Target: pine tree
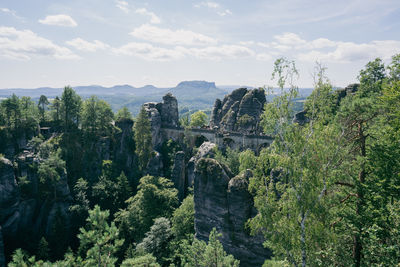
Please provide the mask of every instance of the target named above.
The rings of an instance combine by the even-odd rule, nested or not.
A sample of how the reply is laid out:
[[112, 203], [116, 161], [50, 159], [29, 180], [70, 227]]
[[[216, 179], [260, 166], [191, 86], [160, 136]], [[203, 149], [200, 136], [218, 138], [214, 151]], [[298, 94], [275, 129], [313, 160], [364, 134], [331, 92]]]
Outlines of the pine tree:
[[232, 255], [228, 255], [224, 250], [222, 245], [218, 238], [222, 235], [218, 233], [214, 227], [209, 236], [209, 240], [207, 245], [204, 241], [194, 239], [191, 245], [187, 244], [185, 245], [184, 254], [182, 258], [182, 266], [189, 267], [201, 267], [205, 266], [220, 267], [238, 267], [240, 262], [233, 257]]
[[44, 260], [48, 260], [49, 258], [49, 245], [45, 238], [43, 237], [39, 240], [37, 251], [36, 256], [37, 254], [38, 259]]
[[109, 225], [107, 221], [109, 216], [109, 211], [102, 211], [98, 205], [96, 205], [93, 210], [90, 210], [86, 228], [81, 228], [78, 237], [80, 240], [80, 245], [79, 250], [86, 255], [85, 260], [84, 259], [86, 266], [113, 266], [117, 260], [115, 254], [120, 246], [122, 245], [123, 241], [120, 237], [118, 229], [113, 222]]
[[152, 155], [152, 144], [151, 127], [146, 110], [142, 107], [138, 116], [136, 119], [134, 126], [134, 137], [136, 149], [135, 151], [138, 157], [139, 161], [139, 168], [142, 173], [144, 173], [147, 167], [147, 165]]
[[41, 119], [44, 123], [45, 119], [45, 113], [46, 107], [49, 103], [49, 102], [46, 96], [45, 95], [41, 95], [39, 99], [38, 106], [41, 117]]

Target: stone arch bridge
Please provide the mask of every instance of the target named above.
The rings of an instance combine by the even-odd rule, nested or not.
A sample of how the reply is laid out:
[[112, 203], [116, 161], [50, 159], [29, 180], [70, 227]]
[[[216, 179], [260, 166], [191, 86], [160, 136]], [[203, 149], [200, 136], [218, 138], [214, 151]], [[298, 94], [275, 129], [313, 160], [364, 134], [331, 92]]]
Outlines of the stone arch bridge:
[[[274, 140], [271, 136], [263, 135], [247, 134], [236, 132], [221, 132], [217, 130], [200, 128], [193, 128], [190, 130], [192, 142], [197, 138], [201, 138], [205, 141], [209, 141], [214, 143], [218, 145], [218, 147], [229, 147], [233, 149], [245, 149], [249, 148], [258, 153], [263, 147], [269, 146]], [[160, 129], [161, 135], [163, 140], [171, 139], [178, 142], [183, 140], [185, 130], [183, 128], [163, 127]]]

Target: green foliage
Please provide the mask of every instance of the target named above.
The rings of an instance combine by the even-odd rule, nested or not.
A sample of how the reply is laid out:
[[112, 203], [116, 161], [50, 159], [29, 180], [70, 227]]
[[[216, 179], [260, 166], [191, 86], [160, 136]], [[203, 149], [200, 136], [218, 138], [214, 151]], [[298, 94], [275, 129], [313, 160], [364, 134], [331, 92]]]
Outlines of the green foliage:
[[[322, 256], [318, 256], [319, 251], [329, 245], [331, 238], [328, 231], [329, 227], [329, 205], [324, 205], [328, 185], [334, 177], [332, 173], [333, 166], [340, 161], [338, 155], [341, 148], [336, 128], [327, 126], [314, 118], [306, 125], [302, 127], [297, 124], [291, 124], [289, 120], [291, 112], [290, 107], [291, 100], [296, 94], [297, 90], [295, 86], [291, 85], [291, 89], [275, 102], [268, 106], [262, 118], [266, 130], [274, 128], [275, 139], [269, 148], [262, 151], [256, 165], [255, 176], [250, 181], [250, 190], [255, 193], [254, 201], [259, 214], [249, 222], [253, 232], [261, 231], [265, 237], [265, 245], [272, 249], [277, 259], [288, 260], [292, 265], [313, 266], [320, 264], [325, 265], [329, 264]], [[282, 71], [293, 66], [285, 61], [276, 61], [275, 70], [278, 76], [278, 84], [282, 89], [287, 79], [292, 80], [291, 75], [298, 72], [290, 69], [287, 73]], [[312, 113], [317, 112], [314, 104], [308, 112]], [[249, 165], [254, 165], [254, 159], [249, 161]]]
[[45, 95], [41, 95], [39, 99], [38, 104], [39, 112], [41, 116], [41, 120], [44, 121], [45, 121], [45, 114], [46, 108], [49, 103], [49, 102], [46, 96]]
[[28, 257], [27, 253], [25, 253], [22, 249], [18, 249], [13, 253], [12, 257], [12, 261], [7, 265], [10, 267], [27, 267], [32, 266], [35, 262], [35, 257]]
[[47, 260], [49, 257], [49, 251], [50, 251], [48, 242], [46, 240], [44, 237], [42, 237], [39, 242], [36, 254], [39, 259], [43, 260]]
[[40, 183], [44, 185], [45, 191], [49, 192], [49, 188], [53, 188], [53, 196], [55, 200], [57, 197], [57, 192], [56, 187], [59, 180], [62, 175], [65, 175], [65, 161], [62, 160], [60, 156], [60, 151], [58, 151], [50, 154], [49, 158], [44, 161], [39, 165], [38, 172]]
[[110, 105], [103, 100], [99, 100], [96, 96], [93, 96], [83, 102], [82, 116], [82, 129], [88, 136], [92, 137], [101, 136], [105, 136], [110, 135], [112, 128], [112, 123], [114, 114], [111, 109]]
[[239, 265], [239, 261], [235, 259], [232, 255], [228, 255], [224, 250], [222, 245], [218, 239], [221, 235], [220, 233], [219, 235], [214, 227], [210, 234], [208, 245], [203, 241], [198, 240], [194, 239], [191, 245], [186, 244], [186, 246], [182, 260], [182, 266], [189, 267], [217, 266], [225, 267], [229, 267], [233, 266], [238, 267]]
[[134, 258], [131, 258], [127, 259], [122, 262], [121, 267], [133, 267], [131, 266], [140, 267], [158, 267], [162, 266], [158, 264], [155, 257], [150, 254], [148, 254]]
[[57, 95], [52, 102], [50, 107], [52, 114], [52, 119], [55, 121], [59, 121], [60, 119], [61, 99], [60, 101], [60, 99]]
[[248, 149], [240, 153], [239, 154], [239, 171], [241, 172], [247, 169], [254, 169], [256, 166], [256, 162], [257, 160], [255, 155], [253, 151], [249, 149]]
[[64, 126], [64, 128], [65, 132], [69, 132], [70, 128], [73, 126], [77, 127], [78, 126], [80, 121], [80, 116], [81, 106], [82, 101], [79, 95], [77, 95], [75, 91], [70, 87], [67, 85], [64, 89], [63, 93], [61, 98], [60, 113]]
[[125, 105], [124, 107], [119, 110], [118, 111], [115, 116], [115, 120], [117, 121], [126, 120], [133, 120], [132, 114], [131, 113]]
[[161, 153], [163, 162], [163, 172], [165, 177], [170, 178], [171, 176], [172, 171], [174, 163], [175, 157], [176, 152], [182, 150], [179, 144], [171, 139], [167, 140], [169, 141], [163, 142], [161, 149]]
[[185, 114], [187, 115], [182, 116], [179, 120], [181, 126], [185, 128], [191, 125], [190, 124], [189, 114]]
[[84, 222], [88, 214], [89, 208], [90, 203], [87, 196], [88, 186], [88, 182], [82, 178], [79, 178], [74, 186], [73, 190], [74, 196], [74, 203], [76, 204], [71, 205], [69, 209], [70, 209], [72, 216], [73, 225], [78, 227], [84, 224]]
[[241, 116], [240, 116], [237, 121], [238, 126], [243, 127], [250, 124], [254, 121], [254, 118], [248, 115], [249, 114], [245, 114]]
[[121, 222], [120, 227], [128, 241], [138, 241], [142, 239], [144, 235], [150, 228], [155, 218], [162, 217], [170, 218], [174, 210], [178, 206], [177, 190], [173, 187], [173, 183], [169, 180], [163, 177], [145, 176], [140, 179], [140, 181], [137, 194], [127, 200], [128, 207], [125, 210], [119, 211], [117, 220]]
[[100, 177], [98, 182], [94, 185], [92, 191], [93, 197], [102, 209], [106, 209], [110, 210], [112, 214], [121, 209], [125, 207], [125, 201], [129, 198], [131, 191], [126, 175], [122, 172], [118, 177], [113, 176], [110, 169], [108, 172], [104, 170], [104, 162], [103, 164], [103, 173]]
[[288, 267], [290, 266], [288, 262], [286, 261], [269, 260], [266, 260], [263, 265], [262, 267]]
[[228, 166], [234, 175], [238, 175], [239, 173], [240, 162], [239, 161], [239, 154], [240, 154], [238, 150], [234, 150], [229, 147], [226, 150], [225, 154], [220, 150], [216, 146], [215, 151], [215, 159], [219, 162]]
[[146, 169], [149, 161], [152, 155], [152, 143], [151, 128], [147, 113], [143, 106], [136, 120], [134, 126], [134, 138], [136, 147], [135, 151], [138, 157], [139, 161], [139, 169], [143, 174]]
[[[283, 132], [291, 122], [291, 119], [293, 115], [293, 100], [298, 96], [298, 87], [294, 85], [295, 80], [299, 75], [294, 62], [284, 58], [278, 58], [274, 64], [274, 70], [272, 74], [272, 79], [277, 79], [278, 87], [280, 91], [280, 95], [274, 97], [272, 102], [266, 103], [264, 108], [264, 112], [261, 117], [262, 119], [261, 124], [266, 134], [283, 135]], [[290, 88], [285, 89], [286, 84]]]
[[208, 120], [208, 116], [202, 111], [198, 111], [194, 113], [190, 116], [190, 126], [193, 127], [202, 127], [206, 125]]
[[167, 259], [169, 255], [168, 245], [172, 238], [172, 233], [171, 229], [170, 222], [167, 218], [161, 217], [154, 220], [154, 224], [151, 226], [150, 230], [145, 235], [144, 239], [136, 247], [137, 251], [144, 251], [155, 256], [161, 264], [161, 265], [165, 266], [167, 262]]
[[336, 97], [333, 92], [333, 88], [325, 74], [326, 70], [327, 69], [317, 62], [315, 69], [314, 76], [314, 89], [310, 96], [307, 98], [304, 104], [304, 110], [307, 111], [307, 116], [312, 120], [317, 120], [325, 124], [332, 120], [336, 112]]
[[109, 225], [107, 221], [110, 213], [107, 210], [102, 212], [97, 204], [92, 211], [90, 209], [86, 229], [81, 227], [78, 237], [80, 240], [80, 245], [79, 250], [86, 253], [84, 262], [84, 266], [114, 266], [116, 261], [115, 254], [120, 246], [122, 245], [123, 241], [120, 237], [118, 229], [113, 222]]
[[175, 210], [171, 219], [172, 225], [172, 231], [175, 238], [179, 240], [187, 238], [195, 233], [194, 230], [194, 202], [193, 195], [188, 195], [183, 201], [180, 207]]

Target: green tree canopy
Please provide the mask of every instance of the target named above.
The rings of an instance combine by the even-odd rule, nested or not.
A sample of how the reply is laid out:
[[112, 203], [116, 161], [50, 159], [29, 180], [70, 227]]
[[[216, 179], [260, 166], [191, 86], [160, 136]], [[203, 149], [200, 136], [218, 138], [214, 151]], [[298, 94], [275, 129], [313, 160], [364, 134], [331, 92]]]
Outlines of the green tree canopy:
[[190, 116], [190, 126], [193, 127], [202, 127], [206, 125], [207, 124], [208, 116], [202, 111], [198, 111], [194, 113]]
[[137, 194], [127, 200], [128, 205], [127, 209], [119, 212], [118, 219], [121, 223], [120, 228], [123, 230], [126, 237], [130, 237], [129, 240], [138, 242], [150, 228], [155, 218], [162, 217], [170, 218], [174, 210], [178, 206], [177, 190], [173, 187], [173, 183], [168, 179], [162, 177], [144, 176], [140, 180]]
[[136, 119], [134, 126], [134, 137], [136, 149], [135, 151], [138, 157], [139, 161], [139, 168], [142, 173], [146, 170], [149, 161], [152, 155], [152, 142], [151, 127], [146, 110], [142, 107], [138, 116]]
[[120, 246], [122, 245], [123, 241], [120, 237], [118, 229], [113, 222], [109, 225], [107, 221], [110, 213], [107, 210], [103, 212], [97, 204], [92, 211], [90, 209], [86, 229], [81, 227], [79, 236], [80, 244], [79, 250], [86, 255], [84, 260], [85, 266], [113, 266], [117, 260], [115, 254]]
[[80, 96], [76, 94], [76, 93], [71, 87], [67, 86], [64, 89], [61, 99], [60, 111], [64, 126], [65, 131], [68, 132], [68, 131], [72, 125], [78, 126], [80, 121], [80, 117], [81, 105], [82, 101]]
[[131, 113], [125, 105], [124, 107], [119, 110], [118, 111], [115, 116], [115, 120], [117, 121], [124, 120], [133, 120], [133, 117]]

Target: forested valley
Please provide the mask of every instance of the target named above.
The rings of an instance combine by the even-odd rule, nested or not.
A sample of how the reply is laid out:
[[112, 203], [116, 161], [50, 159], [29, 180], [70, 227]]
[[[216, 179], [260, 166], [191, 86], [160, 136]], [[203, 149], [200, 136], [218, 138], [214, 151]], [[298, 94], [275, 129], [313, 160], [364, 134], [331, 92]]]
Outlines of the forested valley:
[[[171, 95], [164, 96], [164, 103], [146, 103], [135, 118], [126, 107], [114, 114], [109, 104], [95, 96], [83, 100], [71, 87], [66, 86], [61, 96], [50, 99], [42, 95], [37, 103], [28, 97], [10, 96], [0, 102], [0, 266], [253, 266], [400, 266], [400, 53], [386, 64], [378, 58], [368, 63], [356, 78], [360, 81], [344, 89], [335, 88], [326, 76], [325, 67], [317, 63], [314, 72], [314, 90], [304, 103], [302, 112], [296, 114], [293, 110], [298, 92], [296, 81], [299, 74], [294, 62], [284, 58], [276, 59], [272, 78], [280, 92], [271, 101], [263, 103], [252, 99], [265, 99], [271, 88], [235, 91], [223, 101], [217, 100], [209, 122], [206, 114], [201, 111], [178, 119], [176, 99]], [[225, 142], [212, 145], [212, 140], [196, 135], [196, 131], [212, 132], [216, 135], [244, 136], [250, 140], [271, 138], [271, 143], [259, 148]], [[260, 113], [248, 112], [239, 103], [260, 103]], [[163, 131], [184, 133], [173, 139], [166, 139]], [[227, 189], [213, 191], [213, 184]], [[242, 209], [246, 215], [237, 215]], [[234, 103], [239, 92], [240, 100]]]

